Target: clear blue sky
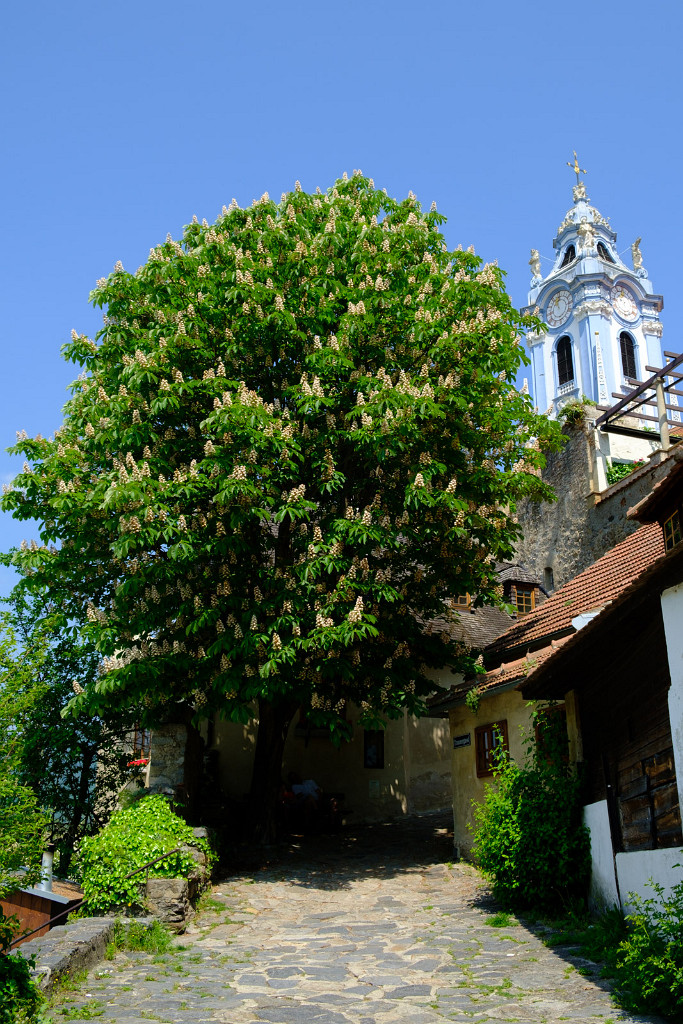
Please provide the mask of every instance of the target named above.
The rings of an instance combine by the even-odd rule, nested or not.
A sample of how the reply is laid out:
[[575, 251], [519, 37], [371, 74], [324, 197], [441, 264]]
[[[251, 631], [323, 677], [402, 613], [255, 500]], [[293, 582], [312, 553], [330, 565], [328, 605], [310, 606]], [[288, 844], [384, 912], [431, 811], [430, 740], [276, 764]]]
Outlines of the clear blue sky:
[[[526, 0], [463, 4], [461, 0], [380, 0], [263, 2], [123, 0], [108, 5], [74, 0], [60, 5], [40, 1], [7, 7], [3, 16], [2, 107], [4, 237], [0, 278], [2, 381], [0, 450], [13, 443], [18, 429], [49, 434], [59, 425], [68, 382], [77, 374], [59, 356], [72, 328], [94, 334], [100, 319], [87, 304], [88, 291], [120, 259], [133, 272], [169, 230], [176, 237], [193, 214], [213, 220], [234, 195], [242, 206], [267, 190], [276, 197], [300, 178], [304, 189], [326, 188], [344, 171], [360, 168], [394, 196], [413, 190], [427, 208], [433, 199], [447, 216], [446, 235], [450, 247], [473, 244], [479, 253], [504, 267], [515, 304], [525, 304], [531, 246], [550, 256], [552, 236], [571, 203], [572, 174], [565, 164], [577, 149], [589, 195], [617, 232], [620, 251], [641, 234], [644, 263], [664, 301], [665, 348], [680, 350], [681, 132], [681, 43], [683, 16], [680, 0], [660, 0], [649, 7], [631, 0], [570, 5]], [[0, 519], [0, 550], [17, 543], [30, 531], [6, 517]], [[2, 453], [0, 479], [9, 480], [21, 467]], [[0, 574], [0, 593], [11, 586], [7, 572]]]

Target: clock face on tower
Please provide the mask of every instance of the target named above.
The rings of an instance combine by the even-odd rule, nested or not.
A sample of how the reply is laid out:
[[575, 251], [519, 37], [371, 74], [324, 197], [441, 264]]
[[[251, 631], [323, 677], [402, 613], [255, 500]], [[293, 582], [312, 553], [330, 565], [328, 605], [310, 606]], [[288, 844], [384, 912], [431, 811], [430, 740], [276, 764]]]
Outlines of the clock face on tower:
[[628, 321], [634, 321], [638, 315], [638, 309], [633, 297], [630, 292], [621, 285], [617, 285], [612, 290], [611, 297], [612, 303], [616, 311], [621, 318]]
[[570, 292], [565, 288], [553, 294], [547, 306], [546, 319], [547, 323], [552, 327], [557, 327], [566, 321], [571, 312], [573, 304]]

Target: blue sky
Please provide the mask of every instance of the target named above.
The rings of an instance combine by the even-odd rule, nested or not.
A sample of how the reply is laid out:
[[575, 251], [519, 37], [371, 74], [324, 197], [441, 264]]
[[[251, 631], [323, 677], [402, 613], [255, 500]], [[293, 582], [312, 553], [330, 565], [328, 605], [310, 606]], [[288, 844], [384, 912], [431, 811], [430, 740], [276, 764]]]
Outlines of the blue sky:
[[[60, 5], [40, 1], [6, 9], [3, 19], [4, 53], [1, 61], [4, 225], [0, 279], [0, 346], [3, 380], [0, 414], [0, 450], [13, 443], [18, 429], [49, 434], [59, 425], [67, 385], [77, 372], [59, 356], [72, 328], [94, 334], [101, 319], [86, 303], [90, 288], [120, 260], [133, 271], [169, 230], [176, 237], [193, 214], [213, 220], [234, 195], [242, 206], [267, 190], [276, 197], [300, 178], [304, 189], [326, 188], [343, 172], [359, 168], [396, 197], [413, 190], [426, 208], [434, 199], [448, 219], [445, 231], [449, 246], [470, 245], [506, 270], [514, 303], [525, 304], [531, 246], [550, 256], [552, 237], [571, 202], [572, 173], [565, 165], [577, 149], [591, 199], [617, 230], [620, 251], [641, 235], [644, 263], [657, 290], [664, 295], [664, 348], [678, 350], [683, 298], [679, 283], [681, 140], [680, 46], [683, 8], [678, 0], [660, 0], [648, 8], [631, 0], [572, 5], [526, 0], [463, 4], [461, 0], [309, 2], [271, 2], [119, 0], [115, 5], [76, 1]], [[0, 551], [20, 542], [29, 529], [0, 516]], [[9, 480], [20, 467], [2, 453], [0, 479]], [[10, 574], [0, 572], [0, 593], [10, 587]]]

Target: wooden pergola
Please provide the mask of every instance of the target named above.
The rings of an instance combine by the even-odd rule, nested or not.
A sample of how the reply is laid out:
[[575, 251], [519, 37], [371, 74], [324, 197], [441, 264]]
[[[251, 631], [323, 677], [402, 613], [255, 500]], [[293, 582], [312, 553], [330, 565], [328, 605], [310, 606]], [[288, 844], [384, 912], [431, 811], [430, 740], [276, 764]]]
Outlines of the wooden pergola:
[[641, 421], [655, 425], [660, 437], [662, 449], [668, 450], [672, 444], [681, 440], [683, 403], [679, 404], [676, 399], [683, 397], [683, 355], [665, 351], [664, 355], [668, 362], [661, 368], [646, 365], [645, 369], [653, 375], [644, 382], [634, 378], [626, 377], [630, 390], [626, 393], [613, 392], [612, 397], [620, 400], [610, 408], [598, 407], [602, 414], [595, 422], [601, 431], [648, 439], [652, 437], [653, 427], [639, 426]]

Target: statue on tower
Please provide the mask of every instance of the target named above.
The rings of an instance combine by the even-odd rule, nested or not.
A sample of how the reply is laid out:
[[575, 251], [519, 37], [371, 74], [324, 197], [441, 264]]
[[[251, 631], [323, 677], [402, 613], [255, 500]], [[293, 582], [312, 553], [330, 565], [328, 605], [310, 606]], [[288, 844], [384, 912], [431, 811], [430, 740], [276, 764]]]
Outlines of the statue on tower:
[[595, 230], [592, 224], [588, 222], [587, 218], [583, 216], [577, 229], [577, 233], [580, 239], [581, 251], [583, 255], [590, 255], [596, 253]]
[[528, 261], [531, 268], [532, 273], [531, 288], [536, 287], [542, 280], [540, 258], [539, 250], [535, 249], [531, 249], [531, 259]]
[[643, 266], [643, 260], [640, 248], [641, 236], [631, 245], [632, 260], [633, 262], [633, 268], [638, 277], [647, 277], [647, 272]]

